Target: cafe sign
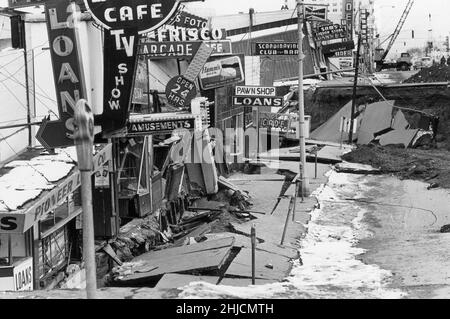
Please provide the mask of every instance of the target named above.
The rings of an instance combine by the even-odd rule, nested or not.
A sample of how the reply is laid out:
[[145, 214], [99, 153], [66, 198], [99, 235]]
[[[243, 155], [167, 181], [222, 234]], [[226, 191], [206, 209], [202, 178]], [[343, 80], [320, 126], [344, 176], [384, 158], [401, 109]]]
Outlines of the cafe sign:
[[132, 29], [136, 28], [140, 34], [152, 31], [160, 27], [170, 20], [173, 15], [177, 12], [180, 4], [180, 0], [135, 0], [131, 1], [113, 0], [85, 0], [86, 7], [93, 15], [98, 23], [105, 28], [114, 30], [123, 29]]

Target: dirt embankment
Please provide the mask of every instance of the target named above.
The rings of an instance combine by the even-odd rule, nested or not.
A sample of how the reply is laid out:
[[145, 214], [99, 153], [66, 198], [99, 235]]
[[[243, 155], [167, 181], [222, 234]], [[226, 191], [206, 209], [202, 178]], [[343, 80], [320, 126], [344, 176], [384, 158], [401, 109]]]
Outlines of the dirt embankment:
[[442, 82], [446, 82], [450, 81], [450, 66], [442, 65], [438, 64], [429, 68], [425, 68], [410, 78], [404, 81], [404, 83], [425, 83]]
[[407, 179], [418, 180], [433, 184], [442, 188], [450, 188], [450, 152], [446, 150], [433, 149], [429, 150], [409, 149], [390, 147], [382, 147], [373, 145], [361, 146], [356, 150], [343, 156], [344, 160], [349, 162], [365, 164], [381, 169], [382, 173], [387, 174], [393, 174], [402, 179]]
[[[450, 150], [450, 89], [445, 85], [440, 86], [400, 87], [378, 87], [379, 90], [387, 100], [393, 100], [395, 106], [404, 107], [422, 111], [440, 118], [439, 131], [437, 138], [438, 147]], [[329, 119], [347, 103], [352, 100], [352, 87], [338, 88], [334, 86], [329, 88], [319, 88], [314, 92], [305, 93], [305, 108], [306, 114], [312, 115], [312, 130], [317, 128]], [[361, 104], [378, 102], [383, 100], [373, 87], [359, 87], [357, 91], [357, 103]]]

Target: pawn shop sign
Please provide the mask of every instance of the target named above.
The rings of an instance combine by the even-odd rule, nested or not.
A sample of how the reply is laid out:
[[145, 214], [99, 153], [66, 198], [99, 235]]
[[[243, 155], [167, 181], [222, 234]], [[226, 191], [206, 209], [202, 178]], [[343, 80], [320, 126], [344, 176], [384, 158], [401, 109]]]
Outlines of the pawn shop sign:
[[121, 29], [136, 28], [140, 34], [149, 32], [158, 28], [165, 24], [177, 13], [180, 3], [186, 1], [178, 0], [135, 0], [131, 1], [115, 0], [84, 0], [87, 8], [95, 16], [97, 21], [105, 28], [114, 30]]

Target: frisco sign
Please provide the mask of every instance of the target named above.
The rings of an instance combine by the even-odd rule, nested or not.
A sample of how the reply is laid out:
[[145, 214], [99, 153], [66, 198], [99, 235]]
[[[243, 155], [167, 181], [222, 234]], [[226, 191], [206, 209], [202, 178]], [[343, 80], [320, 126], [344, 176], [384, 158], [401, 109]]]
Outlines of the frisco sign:
[[117, 30], [122, 29], [131, 29], [136, 28], [140, 34], [152, 31], [165, 24], [177, 11], [180, 4], [180, 0], [134, 0], [129, 2], [121, 0], [85, 0], [86, 7], [91, 11], [98, 23], [107, 29]]

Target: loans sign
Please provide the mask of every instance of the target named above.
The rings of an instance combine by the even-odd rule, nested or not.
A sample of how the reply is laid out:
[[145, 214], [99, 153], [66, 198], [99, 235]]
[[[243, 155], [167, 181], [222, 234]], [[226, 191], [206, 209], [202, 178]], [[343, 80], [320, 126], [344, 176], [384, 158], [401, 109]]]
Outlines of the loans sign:
[[45, 8], [53, 71], [58, 105], [59, 121], [45, 121], [37, 133], [36, 137], [43, 146], [48, 149], [73, 145], [74, 143], [72, 136], [74, 128], [74, 123], [73, 116], [75, 106], [79, 99], [85, 98], [84, 93], [85, 92], [79, 49], [76, 39], [76, 29], [73, 24], [74, 20], [72, 12], [77, 9], [76, 6], [71, 4], [70, 0], [50, 0], [46, 2]]
[[262, 106], [267, 107], [283, 107], [284, 97], [253, 97], [237, 96], [233, 96], [232, 99], [232, 105], [236, 107], [243, 106], [252, 106], [258, 107]]
[[107, 29], [111, 29], [115, 30], [122, 29], [136, 29], [140, 33], [145, 33], [156, 29], [165, 24], [177, 11], [180, 4], [180, 0], [135, 0], [131, 1], [117, 0], [85, 0], [86, 6], [93, 15], [97, 22]]

